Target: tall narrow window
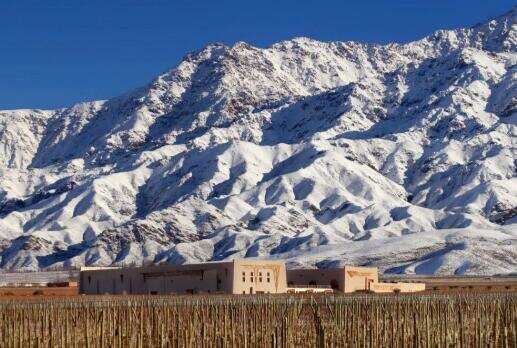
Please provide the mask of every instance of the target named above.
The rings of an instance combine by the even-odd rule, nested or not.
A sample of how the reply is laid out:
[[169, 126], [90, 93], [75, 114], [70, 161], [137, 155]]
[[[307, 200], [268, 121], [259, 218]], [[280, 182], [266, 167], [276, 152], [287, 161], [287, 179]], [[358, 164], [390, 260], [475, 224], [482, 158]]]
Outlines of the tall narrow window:
[[120, 276], [120, 281], [122, 284], [124, 280], [124, 276], [122, 273]]

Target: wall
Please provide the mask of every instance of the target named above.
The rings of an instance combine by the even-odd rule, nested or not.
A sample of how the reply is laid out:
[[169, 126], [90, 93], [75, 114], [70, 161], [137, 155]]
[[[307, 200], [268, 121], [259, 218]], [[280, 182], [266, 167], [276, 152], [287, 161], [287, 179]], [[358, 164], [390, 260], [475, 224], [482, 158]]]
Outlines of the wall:
[[401, 282], [393, 283], [384, 283], [374, 283], [370, 285], [370, 290], [376, 293], [388, 293], [397, 292], [406, 293], [424, 291], [425, 289], [425, 283], [405, 283]]
[[358, 291], [364, 291], [369, 289], [371, 283], [378, 283], [378, 268], [374, 267], [364, 267], [344, 266], [344, 284], [345, 282], [344, 292], [348, 293]]
[[267, 293], [285, 293], [287, 288], [285, 264], [283, 261], [251, 260], [244, 259], [242, 260], [234, 260], [233, 294]]
[[325, 285], [343, 292], [344, 286], [344, 272], [343, 268], [333, 268], [331, 269], [295, 269], [287, 271], [287, 281], [288, 287], [293, 286], [301, 287], [302, 286]]
[[187, 293], [210, 292], [231, 293], [233, 284], [233, 263], [229, 262], [222, 263], [211, 263], [173, 266], [169, 265], [164, 265], [134, 268], [125, 268], [86, 270], [80, 273], [80, 292], [90, 294], [102, 294], [106, 293], [113, 294], [148, 294]]

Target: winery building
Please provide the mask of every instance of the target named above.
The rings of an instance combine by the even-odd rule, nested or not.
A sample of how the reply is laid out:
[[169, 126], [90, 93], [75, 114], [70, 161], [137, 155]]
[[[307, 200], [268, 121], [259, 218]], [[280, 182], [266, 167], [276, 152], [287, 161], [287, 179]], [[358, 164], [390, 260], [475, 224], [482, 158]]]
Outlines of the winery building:
[[280, 293], [286, 293], [286, 274], [284, 261], [254, 260], [243, 259], [226, 262], [212, 262], [196, 264], [176, 265], [159, 265], [133, 268], [95, 267], [82, 267], [80, 274], [80, 281], [79, 292], [83, 294], [158, 294], [181, 293], [216, 293], [239, 294]]
[[240, 259], [234, 261], [178, 265], [158, 265], [133, 268], [111, 267], [83, 267], [80, 272], [79, 283], [79, 292], [83, 294], [192, 294], [196, 293], [257, 294], [302, 293], [323, 293], [334, 292], [351, 293], [359, 291], [364, 291], [380, 293], [389, 292], [415, 292], [425, 290], [425, 283], [383, 283], [378, 281], [378, 269], [373, 267], [361, 267], [347, 266], [339, 268], [321, 269], [295, 269], [286, 271], [284, 261]]

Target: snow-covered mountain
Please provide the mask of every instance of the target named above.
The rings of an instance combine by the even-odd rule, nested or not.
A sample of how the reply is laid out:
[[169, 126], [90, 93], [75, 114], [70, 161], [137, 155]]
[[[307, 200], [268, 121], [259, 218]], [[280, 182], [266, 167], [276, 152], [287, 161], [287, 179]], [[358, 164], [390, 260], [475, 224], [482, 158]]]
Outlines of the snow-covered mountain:
[[439, 31], [421, 40], [405, 44], [376, 45], [353, 42], [320, 42], [302, 37], [261, 49], [241, 42], [231, 47], [215, 44], [187, 56], [177, 67], [159, 76], [151, 84], [112, 100], [82, 103], [66, 109], [0, 111], [0, 269], [38, 269], [76, 266], [166, 262], [177, 263], [260, 256], [286, 259], [290, 267], [302, 264], [323, 267], [344, 263], [379, 266], [385, 273], [430, 273], [485, 274], [517, 272], [517, 9], [473, 28]]

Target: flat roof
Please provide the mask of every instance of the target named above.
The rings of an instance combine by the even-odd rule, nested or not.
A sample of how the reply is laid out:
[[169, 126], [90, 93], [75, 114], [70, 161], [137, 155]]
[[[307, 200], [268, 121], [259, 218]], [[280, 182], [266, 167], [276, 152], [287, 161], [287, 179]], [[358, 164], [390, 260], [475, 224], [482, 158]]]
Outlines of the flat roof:
[[81, 272], [88, 271], [103, 271], [126, 270], [157, 270], [164, 269], [162, 270], [179, 269], [200, 269], [209, 267], [214, 266], [221, 266], [228, 265], [236, 263], [249, 263], [260, 264], [273, 263], [282, 264], [285, 262], [282, 260], [275, 260], [247, 258], [243, 258], [239, 259], [216, 261], [211, 261], [200, 263], [171, 264], [163, 263], [165, 264], [152, 264], [145, 266], [127, 266], [129, 267], [119, 266], [81, 267]]

